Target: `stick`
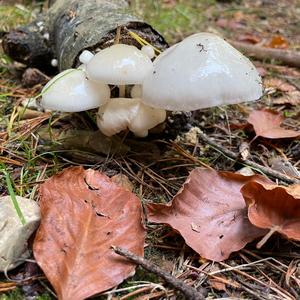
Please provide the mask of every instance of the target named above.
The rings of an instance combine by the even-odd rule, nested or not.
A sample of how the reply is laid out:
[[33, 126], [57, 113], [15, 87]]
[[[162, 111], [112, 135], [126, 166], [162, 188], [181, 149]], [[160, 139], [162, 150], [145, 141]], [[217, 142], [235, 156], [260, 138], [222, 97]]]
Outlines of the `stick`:
[[167, 283], [171, 285], [175, 288], [183, 293], [186, 298], [186, 299], [193, 300], [204, 300], [205, 296], [194, 288], [186, 284], [182, 281], [176, 278], [160, 268], [154, 264], [148, 261], [142, 257], [136, 255], [125, 249], [119, 247], [111, 246], [114, 251], [114, 252], [120, 255], [125, 257], [138, 265], [142, 266], [145, 269], [159, 276], [164, 279]]
[[247, 43], [233, 41], [229, 41], [233, 46], [239, 49], [248, 55], [255, 57], [262, 60], [265, 59], [273, 59], [278, 60], [287, 65], [295, 67], [300, 67], [300, 52], [293, 51], [289, 50], [284, 50], [268, 48], [258, 46], [254, 45], [251, 45]]
[[223, 147], [215, 142], [209, 138], [202, 132], [201, 131], [198, 135], [203, 141], [210, 145], [214, 148], [220, 151], [226, 155], [227, 156], [233, 159], [251, 167], [255, 169], [261, 170], [264, 173], [268, 175], [273, 177], [290, 184], [295, 184], [300, 183], [300, 180], [296, 179], [297, 178], [292, 178], [284, 174], [274, 170], [268, 167], [263, 166], [259, 164], [249, 160], [248, 159], [244, 160], [237, 154]]

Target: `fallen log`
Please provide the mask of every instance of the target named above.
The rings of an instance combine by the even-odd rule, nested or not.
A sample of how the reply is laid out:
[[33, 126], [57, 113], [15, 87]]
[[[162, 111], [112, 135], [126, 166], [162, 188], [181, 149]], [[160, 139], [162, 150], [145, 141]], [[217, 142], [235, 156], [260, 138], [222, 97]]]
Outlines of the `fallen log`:
[[51, 67], [51, 59], [56, 59], [59, 71], [79, 65], [78, 57], [81, 52], [86, 49], [92, 51], [105, 48], [113, 44], [118, 26], [125, 29], [121, 30], [120, 42], [122, 43], [140, 46], [128, 33], [129, 30], [134, 32], [157, 48], [163, 50], [168, 46], [165, 40], [157, 31], [137, 17], [130, 14], [128, 2], [124, 0], [91, 0], [87, 1], [75, 0], [57, 0], [46, 13], [40, 16], [30, 24], [19, 28], [10, 32], [3, 37], [3, 48], [6, 54], [15, 60], [30, 66], [39, 68], [44, 70]]
[[247, 55], [252, 56], [256, 58], [261, 60], [268, 59], [268, 60], [273, 59], [277, 60], [281, 62], [286, 65], [294, 67], [300, 67], [300, 52], [293, 51], [289, 50], [284, 50], [268, 48], [263, 47], [254, 45], [251, 45], [247, 43], [233, 41], [229, 41], [233, 46], [237, 48], [243, 52]]

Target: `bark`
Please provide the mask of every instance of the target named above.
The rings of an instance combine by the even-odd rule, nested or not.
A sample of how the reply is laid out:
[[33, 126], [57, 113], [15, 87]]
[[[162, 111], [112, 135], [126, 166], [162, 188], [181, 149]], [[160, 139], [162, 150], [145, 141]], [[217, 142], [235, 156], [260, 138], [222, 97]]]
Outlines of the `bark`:
[[[58, 59], [58, 67], [60, 71], [78, 65], [78, 56], [85, 49], [92, 50], [103, 49], [113, 44], [117, 28], [126, 28], [133, 31], [159, 49], [164, 49], [168, 46], [163, 37], [148, 24], [136, 17], [130, 14], [127, 1], [123, 0], [91, 0], [87, 1], [75, 0], [57, 0], [50, 8], [47, 13], [41, 16], [36, 20], [27, 26], [21, 27], [7, 34], [3, 40], [3, 47], [5, 52], [14, 59], [28, 65], [45, 69], [50, 66], [52, 57]], [[128, 35], [127, 30], [123, 29], [121, 32], [120, 42], [139, 46], [135, 40]]]

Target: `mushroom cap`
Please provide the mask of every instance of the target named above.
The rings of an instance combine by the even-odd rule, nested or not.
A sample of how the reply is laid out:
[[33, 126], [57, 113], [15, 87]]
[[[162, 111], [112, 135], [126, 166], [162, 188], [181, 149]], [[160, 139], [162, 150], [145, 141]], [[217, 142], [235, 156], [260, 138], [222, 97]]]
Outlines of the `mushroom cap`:
[[42, 91], [42, 98], [40, 103], [43, 108], [51, 110], [55, 110], [65, 112], [78, 112], [96, 108], [106, 103], [110, 96], [110, 87], [106, 84], [93, 82], [87, 79], [84, 70], [80, 69], [68, 69], [58, 74], [45, 85]]
[[86, 50], [82, 51], [82, 52], [79, 57], [79, 61], [83, 64], [87, 64], [94, 56], [95, 55], [91, 52], [87, 50]]
[[169, 110], [173, 110], [190, 111], [220, 105], [239, 103], [239, 102], [257, 100], [262, 96], [262, 84], [261, 79], [254, 65], [241, 53], [221, 38], [211, 33], [197, 33], [172, 46], [157, 57], [154, 63], [154, 68], [153, 72], [148, 74], [143, 83], [143, 102], [148, 105]]
[[122, 44], [117, 44], [99, 51], [87, 64], [87, 70], [88, 78], [96, 81], [100, 81], [109, 84], [121, 85], [132, 84], [141, 84], [148, 73], [152, 71], [153, 67], [153, 63], [149, 57], [137, 48], [133, 46]]
[[155, 54], [155, 51], [153, 47], [149, 45], [144, 45], [141, 49], [142, 52], [147, 55], [150, 59], [154, 58]]
[[131, 99], [133, 98], [111, 98], [107, 103], [107, 104], [99, 108], [97, 119], [97, 124], [102, 133], [108, 136], [111, 136], [120, 132], [127, 129], [131, 130], [135, 135], [140, 137], [144, 137], [148, 135], [148, 130], [154, 127], [165, 120], [166, 116], [166, 111], [161, 109], [156, 109], [143, 104], [139, 98]]

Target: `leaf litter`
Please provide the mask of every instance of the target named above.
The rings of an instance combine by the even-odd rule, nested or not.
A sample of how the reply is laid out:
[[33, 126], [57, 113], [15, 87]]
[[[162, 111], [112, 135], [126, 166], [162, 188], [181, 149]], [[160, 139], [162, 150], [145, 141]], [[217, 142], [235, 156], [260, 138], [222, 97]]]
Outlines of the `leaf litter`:
[[[299, 299], [299, 279], [299, 243], [283, 241], [274, 237], [259, 251], [254, 250], [252, 245], [230, 257], [225, 263], [213, 263], [201, 260], [192, 252], [184, 248], [180, 251], [181, 243], [170, 244], [169, 239], [162, 239], [162, 250], [155, 247], [149, 238], [149, 248], [164, 256], [170, 256], [170, 261], [174, 261], [172, 273], [195, 286], [199, 286], [199, 282], [210, 291], [209, 297], [216, 298], [224, 297], [266, 299]], [[149, 154], [147, 162], [134, 156], [138, 163], [133, 163], [132, 156], [137, 144], [143, 143], [140, 139], [129, 153], [130, 160], [110, 156], [110, 149], [104, 151], [101, 169], [107, 174], [122, 172], [129, 174], [134, 181], [135, 190], [145, 199], [164, 201], [177, 191], [184, 180], [187, 172], [197, 165], [198, 160], [204, 161], [215, 168], [234, 171], [238, 165], [199, 140], [191, 146], [178, 141], [179, 150], [165, 152], [159, 146], [159, 152], [154, 159]], [[71, 164], [93, 164], [93, 168], [99, 168], [99, 156], [94, 160], [88, 155], [89, 149], [80, 160], [73, 155], [71, 162], [66, 159], [67, 153], [57, 156], [52, 151], [47, 155], [48, 148], [43, 145], [43, 139], [38, 143], [35, 136], [37, 127], [43, 122], [48, 130], [47, 118], [31, 121], [29, 130], [24, 126], [14, 126], [10, 132], [18, 133], [10, 138], [4, 130], [0, 135], [6, 143], [3, 148], [4, 156], [0, 158], [14, 171], [14, 180], [19, 194], [30, 193], [36, 189], [37, 183], [41, 182], [43, 177], [39, 175], [35, 178], [34, 174], [43, 174], [44, 170], [50, 175]], [[214, 5], [209, 26], [216, 30], [213, 20], [215, 15], [225, 18], [233, 16], [230, 25], [234, 30], [218, 27], [218, 32], [235, 41], [237, 35], [250, 33], [249, 42], [263, 41], [266, 45], [276, 33], [284, 37], [290, 49], [298, 47], [299, 39], [293, 32], [293, 21], [287, 26], [286, 20], [296, 20], [296, 11], [291, 3], [274, 3], [270, 1], [246, 2], [247, 8], [238, 5], [237, 2], [225, 3], [218, 1], [218, 5]], [[203, 111], [199, 127], [224, 147], [237, 151], [242, 142], [249, 142], [242, 129], [226, 131], [229, 122], [222, 117], [224, 110]], [[295, 169], [299, 168], [299, 141], [291, 139], [287, 141], [273, 139], [272, 143], [251, 144], [251, 152], [247, 154], [249, 159], [264, 165], [276, 153], [282, 156], [286, 155]], [[295, 116], [289, 118], [290, 123], [295, 124], [294, 128], [297, 130], [299, 90], [283, 91], [273, 86], [277, 92], [250, 106], [258, 110], [266, 107], [270, 108], [274, 105], [285, 114], [293, 112]], [[300, 72], [294, 68], [264, 63], [260, 65], [264, 73], [276, 77], [297, 78]], [[53, 132], [64, 127], [90, 130], [90, 126], [82, 125], [83, 117], [76, 114], [57, 122], [49, 129]], [[151, 286], [146, 294], [141, 289], [133, 291], [134, 295], [143, 294], [139, 299], [166, 297], [177, 297], [171, 287], [166, 287], [165, 291], [153, 291]], [[225, 108], [230, 120], [245, 120], [244, 116], [247, 112], [247, 106], [240, 106]], [[15, 101], [34, 96], [38, 92], [28, 89], [18, 88], [8, 90]], [[218, 293], [216, 288], [208, 282], [211, 277], [226, 285], [226, 292]], [[149, 224], [148, 228], [150, 235], [155, 232], [165, 234], [165, 230], [159, 231], [161, 227]], [[11, 289], [17, 283], [9, 282], [0, 282], [0, 290]], [[2, 101], [1, 106], [6, 117], [11, 115], [10, 106]], [[22, 148], [33, 148], [31, 162], [27, 165], [28, 155]], [[26, 167], [31, 177], [23, 179], [21, 166]], [[173, 257], [167, 247], [172, 245], [177, 247]], [[184, 36], [180, 30], [172, 37]], [[7, 87], [6, 81], [1, 79], [1, 87]], [[121, 170], [111, 170], [117, 166], [112, 163], [113, 159]], [[176, 1], [170, 1], [173, 8], [177, 9]], [[162, 186], [170, 191], [167, 196]], [[154, 10], [148, 9], [147, 13], [152, 14]], [[244, 12], [235, 14], [238, 9]], [[79, 146], [77, 142], [72, 151]], [[152, 140], [148, 144], [156, 145]], [[0, 189], [5, 194], [5, 187]], [[135, 289], [129, 281], [130, 288]], [[148, 256], [153, 257], [150, 250]], [[210, 7], [207, 14], [211, 13]], [[290, 105], [294, 106], [289, 110]], [[259, 14], [263, 12], [263, 17]]]

